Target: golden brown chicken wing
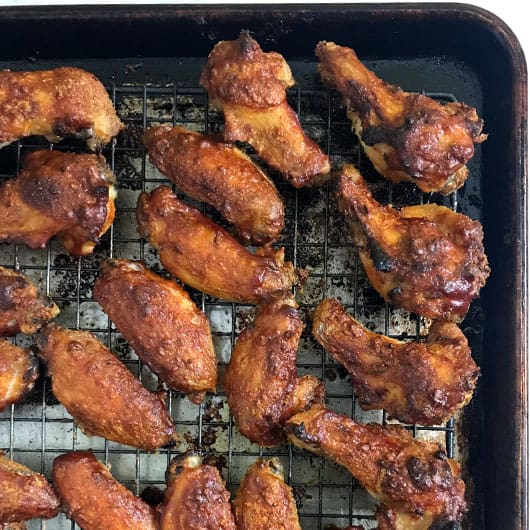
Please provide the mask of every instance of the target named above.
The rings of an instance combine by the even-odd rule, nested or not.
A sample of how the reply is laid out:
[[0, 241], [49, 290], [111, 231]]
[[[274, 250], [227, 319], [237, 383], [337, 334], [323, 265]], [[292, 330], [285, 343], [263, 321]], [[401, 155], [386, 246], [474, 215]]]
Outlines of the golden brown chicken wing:
[[278, 458], [272, 458], [267, 460], [260, 459], [248, 469], [244, 478], [237, 492], [233, 505], [236, 522], [237, 530], [301, 530], [297, 509], [292, 490], [284, 481], [283, 468]]
[[269, 165], [278, 170], [296, 187], [319, 185], [326, 180], [330, 170], [329, 159], [317, 145], [304, 134], [295, 112], [287, 103], [285, 90], [295, 84], [290, 68], [281, 55], [274, 52], [264, 53], [257, 42], [246, 31], [242, 31], [237, 40], [220, 42], [215, 45], [203, 70], [200, 82], [208, 92], [212, 105], [224, 112], [225, 120], [224, 136], [226, 140], [248, 142]]
[[360, 257], [368, 277], [374, 288], [390, 303], [429, 318], [459, 321], [465, 316], [473, 299], [477, 297], [490, 272], [482, 241], [483, 237], [482, 227], [478, 221], [474, 221], [445, 207], [434, 204], [429, 204], [405, 207], [398, 211], [389, 206], [382, 206], [374, 200], [365, 182], [357, 170], [351, 165], [345, 165], [339, 173], [336, 190], [340, 210], [352, 224], [355, 243], [359, 247]]
[[0, 528], [2, 523], [19, 522], [35, 518], [52, 518], [59, 512], [59, 500], [55, 494], [52, 487], [43, 475], [35, 472], [23, 465], [8, 459], [0, 450]]
[[198, 403], [203, 399], [206, 391], [215, 391], [217, 380], [217, 359], [214, 349], [208, 319], [194, 304], [186, 291], [173, 280], [168, 280], [148, 270], [138, 261], [120, 260], [108, 260], [102, 264], [101, 273], [94, 286], [93, 296], [100, 304], [141, 359], [169, 387], [188, 393], [191, 401]]
[[354, 51], [331, 42], [320, 42], [316, 48], [316, 54], [320, 60], [319, 71], [325, 83], [338, 89], [346, 102], [348, 115], [352, 122], [354, 131], [377, 171], [393, 182], [412, 181], [424, 192], [440, 192], [446, 195], [462, 186], [469, 174], [465, 164], [474, 155], [474, 143], [481, 143], [488, 137], [482, 133], [483, 122], [477, 115], [476, 110], [462, 103], [451, 102], [444, 105], [424, 95], [406, 92], [379, 79], [359, 61]]
[[235, 227], [243, 240], [261, 245], [275, 241], [279, 236], [284, 224], [284, 208], [282, 200], [273, 183], [258, 166], [253, 163], [247, 155], [233, 145], [225, 142], [213, 135], [204, 135], [178, 127], [161, 126], [148, 129], [144, 135], [144, 142], [151, 160], [161, 172], [167, 176], [181, 190], [195, 199], [211, 204]]
[[0, 241], [4, 241], [24, 244], [32, 248], [43, 248], [52, 236], [57, 235], [67, 251], [76, 256], [90, 254], [98, 241], [110, 226], [114, 218], [115, 178], [102, 156], [44, 150], [30, 153], [24, 161], [22, 172], [15, 178], [7, 181], [0, 186]]
[[303, 328], [303, 324], [298, 314], [296, 303], [292, 297], [270, 301], [259, 307], [257, 315], [253, 323], [240, 334], [233, 349], [230, 361], [225, 373], [224, 386], [229, 406], [239, 431], [253, 442], [265, 446], [278, 445], [285, 441], [284, 423], [292, 415], [323, 399], [324, 389], [322, 383], [312, 376], [297, 377], [296, 359], [299, 341]]
[[12, 336], [19, 332], [33, 334], [45, 323], [56, 316], [59, 312], [57, 305], [49, 298], [40, 294], [34, 284], [23, 273], [5, 268], [0, 266], [0, 337]]
[[65, 407], [85, 434], [101, 436], [113, 441], [147, 450], [154, 450], [167, 444], [174, 438], [174, 428], [162, 397], [147, 390], [112, 353], [89, 332], [69, 330], [50, 323], [43, 331], [39, 340], [41, 354], [47, 362], [52, 381], [52, 389], [56, 397]]
[[31, 391], [39, 374], [39, 368], [37, 359], [29, 349], [24, 349], [12, 344], [6, 340], [0, 340], [0, 412], [9, 405], [16, 403], [22, 399], [24, 395]]
[[101, 83], [94, 75], [79, 68], [63, 67], [52, 70], [25, 72], [0, 71], [0, 148], [20, 138], [32, 135], [41, 135], [54, 142], [66, 137], [75, 137], [87, 141], [87, 145], [94, 150], [103, 146], [119, 133], [123, 126], [116, 114], [107, 92]]
[[158, 528], [155, 510], [117, 481], [111, 474], [108, 468], [96, 459], [92, 452], [77, 451], [68, 454], [64, 454], [56, 458], [53, 463], [53, 479], [64, 509], [68, 517], [72, 519], [84, 530], [154, 530]]
[[235, 525], [230, 503], [230, 495], [216, 467], [202, 464], [199, 456], [176, 456], [172, 461], [168, 470], [168, 485], [163, 502], [159, 508], [160, 514], [160, 530], [235, 530]]
[[473, 359], [465, 336], [456, 324], [444, 321], [436, 321], [431, 325], [427, 343], [404, 342], [371, 332], [362, 326], [335, 300], [326, 299], [316, 309], [313, 321], [313, 334], [317, 340], [336, 361], [344, 365], [349, 373], [360, 404], [364, 410], [383, 409], [400, 421], [425, 425], [436, 425], [445, 422], [458, 410], [470, 401], [480, 371]]
[[161, 261], [165, 268], [183, 282], [207, 294], [226, 300], [255, 304], [265, 299], [287, 292], [297, 280], [292, 264], [283, 262], [283, 249], [278, 251], [265, 247], [254, 254], [241, 245], [226, 231], [196, 210], [179, 201], [168, 186], [161, 186], [150, 193], [142, 193], [138, 199], [137, 216], [140, 233], [159, 251]]
[[457, 462], [448, 458], [445, 452], [439, 445], [414, 439], [407, 430], [399, 426], [384, 426], [377, 424], [361, 425], [348, 418], [335, 413], [320, 405], [316, 405], [310, 409], [293, 416], [286, 425], [290, 441], [299, 447], [326, 456], [348, 469], [363, 487], [381, 503], [377, 514], [380, 530], [420, 530], [454, 528], [451, 524], [459, 522], [467, 508], [464, 498], [465, 485], [459, 477], [460, 468]]

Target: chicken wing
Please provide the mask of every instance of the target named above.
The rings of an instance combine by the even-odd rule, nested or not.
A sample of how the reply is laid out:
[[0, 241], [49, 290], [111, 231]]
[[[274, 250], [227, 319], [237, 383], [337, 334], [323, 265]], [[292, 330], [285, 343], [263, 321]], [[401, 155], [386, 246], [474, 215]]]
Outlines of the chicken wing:
[[21, 400], [26, 394], [32, 390], [39, 373], [38, 361], [32, 352], [28, 349], [24, 349], [12, 344], [6, 340], [0, 340], [0, 412], [8, 406]]
[[218, 137], [196, 133], [179, 127], [160, 126], [148, 129], [144, 135], [144, 142], [152, 162], [164, 174], [181, 190], [196, 200], [204, 201], [213, 206], [234, 226], [243, 240], [261, 245], [275, 241], [279, 236], [284, 224], [284, 208], [282, 200], [273, 183], [258, 166], [253, 163], [248, 156], [232, 144], [224, 142]]
[[45, 323], [55, 317], [59, 312], [57, 305], [49, 298], [40, 294], [34, 284], [21, 272], [0, 267], [0, 337], [12, 336], [20, 332], [28, 334], [33, 334]]
[[248, 469], [244, 478], [237, 492], [233, 505], [236, 522], [237, 530], [301, 530], [296, 504], [291, 488], [284, 482], [283, 473], [283, 468], [278, 458], [273, 458], [266, 460], [260, 459]]
[[299, 447], [328, 457], [348, 469], [363, 487], [381, 503], [377, 514], [380, 530], [406, 530], [451, 529], [461, 520], [466, 509], [464, 497], [465, 485], [459, 477], [460, 468], [457, 462], [448, 458], [445, 452], [439, 445], [414, 439], [407, 430], [399, 426], [384, 426], [377, 424], [361, 425], [348, 418], [335, 413], [319, 404], [306, 411], [298, 414], [289, 419], [286, 425], [290, 441]]
[[313, 321], [313, 334], [317, 340], [336, 361], [344, 365], [349, 373], [361, 407], [365, 410], [384, 409], [393, 417], [403, 422], [436, 425], [445, 422], [458, 410], [470, 401], [480, 371], [473, 359], [465, 336], [456, 324], [444, 321], [436, 321], [431, 325], [427, 343], [404, 342], [371, 332], [362, 326], [335, 300], [326, 299], [316, 309]]
[[24, 244], [32, 248], [44, 248], [49, 239], [56, 235], [70, 254], [78, 256], [90, 254], [98, 241], [110, 226], [114, 218], [115, 178], [102, 156], [44, 150], [30, 153], [24, 161], [22, 172], [15, 178], [4, 182], [0, 187], [0, 242], [4, 241]]
[[65, 407], [85, 434], [101, 436], [113, 441], [147, 450], [154, 450], [167, 444], [174, 438], [174, 427], [162, 397], [147, 390], [112, 353], [89, 332], [69, 330], [50, 323], [42, 332], [39, 342], [41, 354], [47, 362], [52, 381], [52, 390], [56, 397]]
[[183, 282], [207, 294], [226, 300], [255, 304], [265, 299], [287, 292], [297, 281], [297, 276], [291, 263], [283, 264], [283, 249], [276, 252], [270, 248], [264, 247], [254, 254], [241, 245], [226, 231], [196, 210], [179, 201], [168, 186], [161, 186], [150, 193], [142, 193], [138, 199], [137, 216], [140, 233], [159, 251], [161, 261], [165, 268]]
[[53, 479], [64, 509], [68, 517], [72, 519], [84, 530], [154, 530], [158, 528], [155, 510], [117, 481], [111, 474], [108, 468], [96, 459], [92, 452], [86, 451], [78, 451], [67, 454], [56, 457], [53, 463]]
[[353, 50], [330, 42], [320, 42], [316, 48], [316, 54], [320, 60], [319, 69], [323, 82], [338, 89], [346, 103], [348, 116], [352, 122], [354, 132], [377, 171], [392, 182], [413, 181], [423, 192], [438, 192], [447, 194], [461, 187], [467, 178], [468, 170], [465, 165], [474, 153], [474, 144], [483, 142], [488, 136], [482, 133], [483, 122], [477, 115], [476, 110], [462, 103], [451, 102], [444, 105], [424, 95], [405, 92], [395, 86], [389, 85], [377, 77], [361, 63]]
[[74, 137], [87, 141], [87, 145], [93, 150], [101, 148], [120, 132], [123, 126], [116, 113], [107, 92], [101, 83], [94, 75], [79, 68], [63, 67], [52, 70], [25, 72], [0, 71], [0, 147], [27, 136], [41, 135], [54, 142], [66, 137]]
[[259, 307], [255, 321], [240, 334], [233, 349], [230, 361], [224, 377], [224, 387], [231, 413], [240, 432], [254, 443], [264, 446], [278, 445], [285, 441], [284, 423], [292, 415], [309, 407], [312, 403], [322, 401], [324, 392], [323, 384], [312, 376], [298, 377], [296, 363], [297, 350], [303, 327], [294, 298], [286, 298], [271, 301]]
[[216, 467], [202, 464], [199, 456], [176, 456], [172, 461], [168, 470], [168, 485], [163, 502], [159, 509], [160, 513], [160, 530], [236, 530], [230, 503], [230, 495]]
[[295, 84], [290, 68], [281, 55], [274, 52], [264, 53], [257, 42], [246, 31], [242, 31], [237, 40], [218, 42], [213, 49], [203, 70], [200, 82], [208, 92], [211, 104], [224, 112], [225, 120], [224, 138], [229, 141], [248, 142], [269, 165], [278, 170], [296, 187], [319, 185], [327, 179], [330, 169], [329, 160], [316, 143], [306, 136], [301, 127], [296, 114], [287, 102], [285, 90]]
[[102, 264], [101, 273], [94, 286], [93, 297], [100, 304], [122, 334], [145, 364], [165, 383], [170, 387], [190, 394], [190, 400], [197, 403], [203, 400], [206, 390], [215, 391], [217, 380], [217, 361], [207, 317], [195, 306], [187, 292], [174, 281], [166, 279], [148, 270], [139, 262], [122, 260], [108, 260]]
[[445, 207], [434, 204], [429, 204], [405, 207], [398, 211], [389, 206], [382, 206], [374, 200], [366, 184], [357, 170], [352, 165], [345, 165], [339, 175], [336, 190], [340, 210], [352, 224], [355, 243], [359, 248], [360, 258], [369, 279], [373, 286], [387, 302], [429, 318], [459, 321], [465, 316], [473, 299], [477, 297], [490, 272], [482, 241], [483, 237], [482, 227], [478, 221], [474, 221]]
[[35, 472], [23, 465], [8, 459], [0, 450], [0, 528], [2, 523], [19, 522], [35, 518], [52, 518], [59, 512], [59, 500], [55, 494], [52, 487], [43, 475]]

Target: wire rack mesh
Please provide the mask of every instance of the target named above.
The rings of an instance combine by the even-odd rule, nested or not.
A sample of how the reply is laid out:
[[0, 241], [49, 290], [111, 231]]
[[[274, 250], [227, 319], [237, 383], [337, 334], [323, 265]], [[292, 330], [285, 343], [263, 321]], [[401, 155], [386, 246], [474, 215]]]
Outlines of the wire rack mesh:
[[[86, 437], [51, 392], [49, 380], [42, 377], [33, 392], [22, 402], [0, 413], [0, 447], [10, 456], [49, 477], [54, 457], [72, 450], [92, 448], [99, 459], [110, 465], [114, 476], [138, 495], [148, 487], [164, 488], [164, 474], [171, 457], [187, 450], [199, 450], [206, 460], [218, 466], [231, 491], [235, 491], [247, 468], [259, 456], [276, 455], [283, 462], [287, 482], [293, 487], [303, 530], [321, 529], [359, 524], [367, 528], [375, 527], [375, 503], [347, 471], [326, 460], [288, 446], [266, 449], [252, 444], [238, 433], [231, 417], [221, 386], [198, 407], [177, 392], [168, 391], [168, 406], [181, 440], [180, 444], [151, 454], [96, 437]], [[103, 153], [117, 176], [119, 189], [115, 222], [91, 256], [80, 259], [69, 257], [54, 239], [45, 250], [31, 250], [18, 245], [0, 244], [0, 265], [21, 269], [62, 308], [57, 321], [64, 326], [92, 331], [120, 357], [148, 388], [156, 389], [157, 379], [145, 368], [90, 294], [101, 260], [110, 256], [143, 260], [154, 270], [166, 275], [154, 250], [138, 235], [134, 211], [139, 193], [168, 182], [147, 159], [140, 139], [145, 128], [164, 123], [183, 126], [201, 132], [218, 132], [222, 127], [222, 115], [210, 109], [203, 89], [172, 86], [120, 85], [108, 89], [126, 129]], [[325, 297], [337, 297], [359, 321], [372, 330], [401, 339], [423, 340], [430, 322], [384, 303], [370, 285], [359, 262], [349, 231], [338, 213], [329, 186], [318, 189], [296, 190], [270, 170], [286, 205], [286, 227], [277, 245], [286, 248], [286, 259], [311, 271], [304, 290], [296, 293], [306, 327], [300, 345], [298, 363], [300, 374], [313, 374], [325, 381], [328, 407], [362, 422], [390, 422], [381, 411], [362, 412], [356, 401], [345, 369], [331, 360], [309, 334], [312, 309]], [[295, 89], [288, 92], [289, 103], [297, 110], [303, 127], [330, 155], [334, 167], [345, 161], [354, 162], [369, 182], [377, 199], [400, 206], [432, 200], [457, 209], [456, 194], [448, 198], [420, 193], [412, 184], [390, 185], [376, 174], [358, 146], [337, 94], [326, 90]], [[222, 302], [190, 289], [193, 299], [209, 318], [220, 365], [220, 382], [236, 338], [255, 311], [251, 306]], [[41, 148], [79, 150], [81, 146], [65, 143], [55, 145], [33, 138], [12, 144], [0, 152], [0, 180], [16, 175], [26, 152]], [[452, 419], [447, 425], [431, 427], [408, 426], [416, 437], [437, 441], [458, 459], [460, 432]], [[30, 528], [64, 529], [76, 527], [62, 515], [50, 521], [31, 521]], [[203, 212], [226, 226], [213, 209], [200, 203]], [[443, 102], [455, 100], [450, 93], [427, 93]], [[31, 345], [33, 339], [19, 335], [14, 340], [21, 345]]]

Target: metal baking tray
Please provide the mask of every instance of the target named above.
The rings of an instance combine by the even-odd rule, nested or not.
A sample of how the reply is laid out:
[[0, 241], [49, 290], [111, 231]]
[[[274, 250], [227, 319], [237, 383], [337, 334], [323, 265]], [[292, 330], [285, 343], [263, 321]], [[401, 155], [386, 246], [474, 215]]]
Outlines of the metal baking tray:
[[[3, 8], [0, 12], [0, 68], [28, 70], [70, 65], [90, 70], [104, 82], [127, 129], [104, 152], [119, 179], [116, 222], [92, 256], [79, 260], [69, 257], [54, 240], [42, 252], [6, 244], [0, 245], [0, 265], [21, 268], [55, 299], [63, 311], [57, 320], [65, 326], [93, 330], [151, 389], [157, 384], [90, 296], [100, 259], [111, 256], [141, 259], [163, 273], [155, 252], [139, 237], [133, 212], [138, 194], [166, 181], [146, 159], [141, 143], [142, 130], [154, 123], [178, 124], [213, 133], [222, 127], [222, 116], [209, 109], [206, 94], [198, 85], [200, 70], [216, 41], [236, 38], [241, 29], [249, 29], [264, 48], [284, 54], [298, 83], [289, 93], [289, 101], [298, 112], [304, 129], [330, 154], [334, 165], [353, 160], [370, 182], [378, 198], [399, 205], [431, 200], [449, 206], [483, 222], [492, 275], [462, 325], [483, 373], [472, 403], [455, 420], [436, 428], [409, 427], [417, 437], [437, 440], [462, 462], [471, 510], [465, 528], [522, 529], [529, 525], [525, 501], [527, 490], [527, 362], [525, 289], [526, 249], [527, 82], [525, 61], [518, 42], [502, 21], [485, 11], [465, 4], [280, 5], [184, 7], [172, 6], [128, 6]], [[151, 485], [163, 487], [165, 469], [173, 454], [193, 448], [218, 465], [233, 492], [248, 466], [259, 455], [279, 455], [294, 489], [304, 530], [346, 526], [352, 523], [374, 528], [374, 503], [344, 469], [288, 446], [266, 450], [252, 444], [237, 433], [221, 390], [197, 407], [177, 393], [170, 393], [168, 405], [183, 442], [177, 447], [150, 454], [100, 439], [85, 437], [53, 396], [48, 381], [42, 378], [32, 394], [0, 415], [0, 447], [12, 457], [49, 476], [53, 457], [74, 449], [93, 448], [99, 458], [112, 465], [112, 474], [138, 494]], [[411, 185], [391, 186], [372, 170], [352, 134], [337, 94], [322, 87], [317, 74], [313, 48], [320, 39], [350, 46], [382, 77], [411, 91], [422, 91], [443, 101], [461, 100], [478, 108], [490, 139], [477, 149], [466, 186], [448, 198], [420, 193]], [[337, 211], [328, 187], [297, 191], [271, 172], [286, 202], [286, 227], [279, 244], [285, 246], [288, 259], [312, 272], [299, 299], [306, 324], [315, 305], [325, 296], [338, 297], [366, 326], [393, 336], [418, 338], [426, 334], [428, 322], [386, 305], [368, 283], [352, 245], [352, 239]], [[388, 421], [381, 412], [362, 413], [356, 402], [346, 373], [323, 353], [306, 328], [299, 350], [300, 371], [325, 379], [329, 406], [360, 421]], [[221, 302], [192, 291], [194, 299], [210, 318], [222, 374], [235, 339], [252, 314], [253, 307]], [[0, 150], [0, 180], [16, 175], [24, 155], [34, 148], [83, 149], [78, 143], [53, 145], [32, 137]], [[48, 522], [32, 521], [30, 528], [64, 529], [76, 527], [62, 515]], [[18, 335], [16, 343], [31, 344], [33, 339]], [[203, 211], [222, 222], [209, 207]]]

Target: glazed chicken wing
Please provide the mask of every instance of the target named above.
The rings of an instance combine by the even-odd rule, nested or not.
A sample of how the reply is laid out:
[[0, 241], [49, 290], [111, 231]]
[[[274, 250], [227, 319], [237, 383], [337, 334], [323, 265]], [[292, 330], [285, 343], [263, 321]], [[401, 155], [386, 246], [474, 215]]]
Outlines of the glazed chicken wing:
[[458, 410], [470, 401], [480, 371], [473, 360], [466, 338], [456, 324], [444, 321], [436, 321], [431, 325], [427, 343], [404, 342], [371, 332], [362, 326], [335, 300], [326, 299], [316, 309], [313, 321], [313, 334], [317, 340], [336, 361], [344, 365], [349, 373], [361, 407], [365, 410], [384, 409], [394, 418], [407, 423], [418, 423], [424, 425], [436, 425], [445, 422]]
[[108, 468], [96, 459], [92, 452], [77, 451], [68, 454], [64, 454], [56, 458], [53, 463], [53, 479], [64, 509], [68, 517], [72, 519], [84, 530], [154, 530], [158, 529], [155, 510], [117, 481], [111, 474]]
[[41, 135], [54, 142], [66, 137], [75, 137], [87, 141], [87, 145], [93, 150], [101, 148], [120, 132], [123, 126], [116, 114], [107, 92], [101, 83], [94, 75], [79, 68], [62, 67], [53, 70], [25, 72], [0, 71], [0, 147], [27, 136]]
[[215, 391], [217, 379], [217, 359], [214, 349], [208, 319], [195, 305], [185, 290], [172, 280], [168, 280], [148, 270], [139, 262], [122, 260], [108, 260], [103, 263], [100, 275], [94, 286], [93, 297], [100, 304], [122, 334], [145, 364], [165, 383], [170, 387], [190, 394], [190, 400], [197, 403], [203, 400], [206, 391]]
[[233, 349], [230, 361], [225, 373], [224, 386], [231, 413], [240, 432], [254, 443], [264, 446], [278, 445], [285, 441], [284, 423], [292, 415], [308, 407], [314, 402], [322, 401], [324, 392], [322, 383], [312, 376], [297, 377], [296, 359], [299, 341], [303, 328], [303, 324], [298, 314], [296, 302], [291, 297], [271, 301], [259, 307], [257, 315], [253, 323], [240, 334]]
[[405, 92], [398, 87], [386, 84], [360, 62], [353, 50], [328, 42], [320, 42], [316, 48], [316, 54], [320, 60], [319, 70], [324, 82], [338, 90], [344, 98], [354, 131], [377, 171], [392, 182], [413, 181], [423, 192], [438, 192], [447, 194], [461, 187], [467, 178], [468, 171], [465, 165], [474, 153], [474, 144], [483, 142], [487, 136], [482, 133], [483, 122], [477, 115], [476, 110], [462, 103], [451, 102], [444, 105], [424, 95]]
[[90, 254], [101, 236], [108, 230], [114, 218], [115, 178], [102, 157], [90, 154], [81, 154], [44, 150], [32, 152], [25, 158], [22, 171], [16, 178], [4, 182], [0, 187], [0, 242], [4, 241], [24, 244], [32, 248], [43, 248], [54, 235], [58, 237], [69, 253], [78, 256]]
[[429, 318], [461, 321], [465, 316], [473, 299], [477, 297], [490, 272], [482, 241], [483, 237], [482, 227], [478, 221], [474, 221], [445, 207], [434, 204], [429, 204], [405, 207], [398, 211], [389, 206], [382, 206], [374, 200], [366, 184], [357, 170], [352, 165], [345, 165], [339, 175], [336, 190], [339, 208], [352, 225], [355, 242], [359, 249], [360, 257], [370, 282], [387, 302]]
[[59, 500], [55, 494], [52, 487], [43, 475], [35, 472], [23, 465], [9, 459], [0, 452], [0, 529], [3, 523], [19, 522], [35, 518], [52, 518], [59, 512]]
[[22, 399], [24, 395], [31, 391], [39, 374], [39, 368], [37, 359], [29, 349], [24, 349], [12, 344], [6, 340], [0, 340], [0, 411], [4, 410], [7, 406], [16, 403]]
[[282, 200], [273, 183], [258, 166], [253, 163], [248, 156], [236, 147], [212, 135], [204, 135], [178, 127], [161, 126], [148, 129], [144, 135], [144, 142], [152, 162], [165, 175], [181, 190], [196, 200], [204, 201], [216, 208], [227, 220], [235, 226], [240, 236], [244, 241], [259, 244], [271, 243], [279, 237], [284, 223], [284, 208]]
[[210, 54], [201, 76], [201, 83], [208, 92], [212, 105], [224, 112], [225, 120], [224, 136], [226, 140], [248, 142], [270, 166], [280, 171], [294, 187], [320, 185], [326, 180], [330, 170], [329, 159], [316, 144], [304, 134], [295, 112], [288, 104], [285, 90], [295, 84], [290, 68], [281, 55], [274, 52], [264, 53], [257, 42], [246, 31], [242, 31], [237, 40], [218, 42]]
[[292, 490], [284, 481], [283, 468], [278, 458], [272, 458], [267, 460], [260, 459], [248, 469], [244, 478], [238, 489], [233, 505], [237, 530], [301, 530], [297, 509]]
[[43, 331], [39, 341], [41, 354], [47, 362], [52, 381], [52, 390], [56, 397], [65, 407], [85, 434], [101, 436], [113, 441], [147, 450], [153, 450], [166, 445], [174, 438], [174, 427], [161, 397], [147, 390], [119, 360], [90, 332], [69, 330], [50, 323]]
[[220, 299], [255, 304], [267, 298], [287, 292], [298, 279], [291, 263], [283, 264], [283, 249], [276, 252], [266, 247], [254, 254], [241, 245], [226, 231], [195, 209], [186, 205], [177, 199], [171, 189], [165, 186], [161, 186], [150, 193], [142, 193], [138, 199], [137, 216], [140, 233], [159, 251], [161, 261], [165, 268], [183, 282], [203, 292]]
[[159, 508], [160, 514], [160, 530], [236, 530], [230, 503], [230, 493], [226, 490], [225, 485], [216, 467], [202, 464], [200, 457], [194, 455], [184, 457], [180, 456], [173, 459], [168, 470], [168, 485], [163, 502]]
[[0, 267], [0, 337], [12, 336], [20, 332], [28, 334], [33, 334], [45, 323], [55, 317], [59, 312], [57, 305], [49, 298], [40, 294], [34, 284], [21, 272]]
[[295, 415], [286, 424], [290, 441], [299, 447], [325, 456], [348, 469], [363, 487], [380, 502], [377, 516], [380, 530], [451, 530], [461, 520], [466, 508], [464, 497], [465, 486], [459, 475], [460, 469], [457, 462], [449, 458], [439, 445], [414, 439], [407, 430], [399, 426], [384, 426], [377, 424], [363, 425], [331, 411], [319, 404], [306, 411]]

